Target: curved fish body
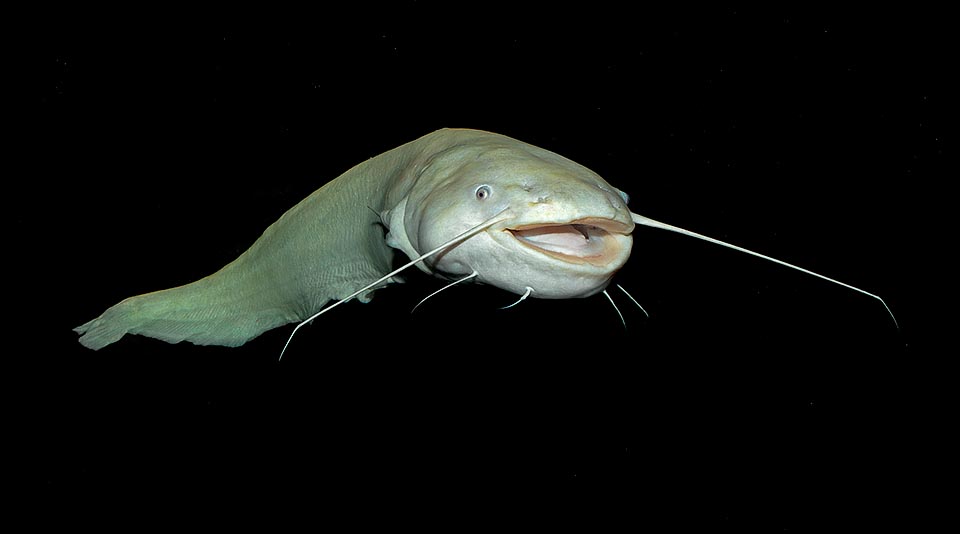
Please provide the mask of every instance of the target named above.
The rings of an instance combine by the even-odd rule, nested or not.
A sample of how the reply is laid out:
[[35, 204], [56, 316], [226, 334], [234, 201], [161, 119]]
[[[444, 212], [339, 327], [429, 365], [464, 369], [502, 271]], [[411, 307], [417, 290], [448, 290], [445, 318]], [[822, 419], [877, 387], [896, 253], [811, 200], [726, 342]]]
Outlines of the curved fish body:
[[355, 296], [369, 302], [372, 292], [397, 279], [390, 277], [395, 249], [415, 259], [485, 221], [496, 220], [467, 239], [451, 243], [440, 252], [415, 264], [426, 272], [451, 279], [471, 275], [479, 282], [494, 285], [518, 294], [542, 298], [587, 297], [603, 290], [631, 253], [634, 217], [626, 206], [626, 196], [590, 170], [552, 152], [501, 135], [473, 130], [441, 129], [357, 165], [311, 194], [275, 221], [249, 249], [216, 273], [182, 286], [131, 297], [107, 309], [102, 315], [76, 328], [83, 346], [98, 350], [128, 334], [138, 334], [170, 342], [189, 341], [196, 344], [238, 346], [271, 329], [311, 317], [331, 301], [341, 301], [370, 286]]
[[[627, 196], [588, 169], [557, 154], [502, 135], [475, 130], [441, 129], [359, 164], [327, 184], [285, 213], [244, 253], [216, 273], [186, 285], [128, 298], [106, 310], [102, 315], [76, 328], [83, 346], [98, 350], [130, 332], [171, 342], [188, 341], [196, 344], [238, 346], [275, 327], [309, 320], [335, 305], [355, 297], [368, 302], [374, 291], [396, 281], [395, 274], [413, 265], [428, 273], [455, 280], [468, 280], [493, 285], [522, 296], [555, 299], [587, 297], [602, 291], [630, 256], [635, 224], [667, 230], [746, 253], [854, 290], [881, 302], [897, 327], [896, 318], [880, 296], [777, 259], [631, 212], [627, 206]], [[391, 270], [395, 249], [403, 252], [412, 260], [401, 269]]]

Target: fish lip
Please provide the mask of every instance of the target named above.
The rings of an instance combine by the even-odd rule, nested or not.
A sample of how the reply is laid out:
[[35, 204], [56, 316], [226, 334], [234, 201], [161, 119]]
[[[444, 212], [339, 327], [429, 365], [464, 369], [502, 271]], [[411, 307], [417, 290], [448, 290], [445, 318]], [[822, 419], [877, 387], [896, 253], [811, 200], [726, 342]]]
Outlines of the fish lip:
[[[503, 228], [502, 232], [527, 249], [564, 262], [583, 265], [587, 264], [597, 267], [604, 267], [614, 263], [622, 262], [621, 253], [629, 240], [634, 225], [611, 219], [596, 217], [586, 217], [563, 222], [543, 222], [514, 225]], [[577, 232], [585, 238], [582, 246], [578, 243]], [[546, 240], [533, 239], [533, 235], [540, 236], [549, 236]], [[567, 246], [572, 242], [576, 246]], [[550, 237], [558, 237], [556, 241]], [[550, 230], [557, 229], [557, 233]]]
[[514, 232], [542, 228], [561, 226], [590, 226], [602, 229], [612, 234], [617, 234], [628, 235], [632, 232], [635, 225], [631, 220], [629, 224], [613, 219], [601, 217], [584, 217], [562, 222], [540, 222], [511, 225], [504, 228], [504, 231]]

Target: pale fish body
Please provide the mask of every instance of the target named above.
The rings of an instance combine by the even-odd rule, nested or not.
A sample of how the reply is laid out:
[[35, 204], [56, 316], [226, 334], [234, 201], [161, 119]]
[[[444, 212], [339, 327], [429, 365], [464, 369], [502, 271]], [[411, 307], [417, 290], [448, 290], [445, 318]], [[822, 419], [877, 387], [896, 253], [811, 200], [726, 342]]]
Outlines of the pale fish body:
[[437, 131], [357, 165], [310, 195], [275, 221], [249, 249], [216, 273], [182, 286], [127, 298], [76, 329], [84, 346], [97, 350], [120, 339], [124, 334], [138, 334], [170, 342], [188, 341], [201, 345], [239, 346], [270, 329], [311, 317], [331, 301], [339, 301], [370, 285], [356, 297], [368, 302], [373, 291], [390, 282], [394, 250], [400, 250], [413, 259], [478, 224], [498, 216], [496, 224], [416, 265], [426, 272], [453, 279], [474, 273], [475, 281], [494, 285], [518, 294], [542, 298], [587, 297], [603, 290], [631, 253], [634, 216], [626, 206], [626, 196], [590, 170], [551, 152], [501, 135], [473, 130], [446, 129]]

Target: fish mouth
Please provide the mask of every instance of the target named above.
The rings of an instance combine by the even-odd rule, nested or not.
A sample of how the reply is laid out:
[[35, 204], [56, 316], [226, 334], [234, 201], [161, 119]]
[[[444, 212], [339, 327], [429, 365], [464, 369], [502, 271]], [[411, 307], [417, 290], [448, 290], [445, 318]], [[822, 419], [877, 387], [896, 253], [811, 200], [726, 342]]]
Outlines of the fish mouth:
[[620, 258], [625, 243], [629, 246], [632, 227], [621, 222], [609, 219], [588, 218], [562, 223], [530, 224], [504, 229], [519, 243], [542, 254], [570, 263], [585, 264], [600, 266], [606, 265]]

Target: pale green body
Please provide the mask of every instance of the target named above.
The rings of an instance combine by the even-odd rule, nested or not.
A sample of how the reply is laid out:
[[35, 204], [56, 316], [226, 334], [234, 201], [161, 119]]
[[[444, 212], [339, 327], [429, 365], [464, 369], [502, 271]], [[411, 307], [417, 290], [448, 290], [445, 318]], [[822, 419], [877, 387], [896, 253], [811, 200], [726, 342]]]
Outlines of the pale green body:
[[[248, 250], [216, 273], [187, 285], [128, 298], [105, 311], [101, 316], [77, 328], [81, 344], [96, 350], [116, 341], [127, 333], [144, 335], [170, 342], [189, 341], [196, 344], [238, 346], [270, 329], [307, 318], [332, 300], [341, 300], [390, 272], [395, 247], [414, 257], [418, 252], [418, 235], [434, 231], [421, 226], [431, 224], [443, 232], [470, 223], [471, 212], [460, 218], [460, 201], [432, 194], [471, 178], [448, 170], [465, 167], [482, 152], [510, 153], [513, 159], [508, 163], [493, 162], [503, 168], [520, 160], [542, 166], [562, 164], [567, 172], [593, 174], [578, 165], [546, 151], [500, 135], [475, 130], [439, 130], [359, 164], [314, 192], [274, 222]], [[445, 220], [426, 222], [423, 205], [412, 206], [408, 202], [433, 203]], [[373, 288], [357, 297], [367, 302]], [[404, 224], [415, 229], [409, 236]], [[415, 200], [408, 200], [412, 189]]]

